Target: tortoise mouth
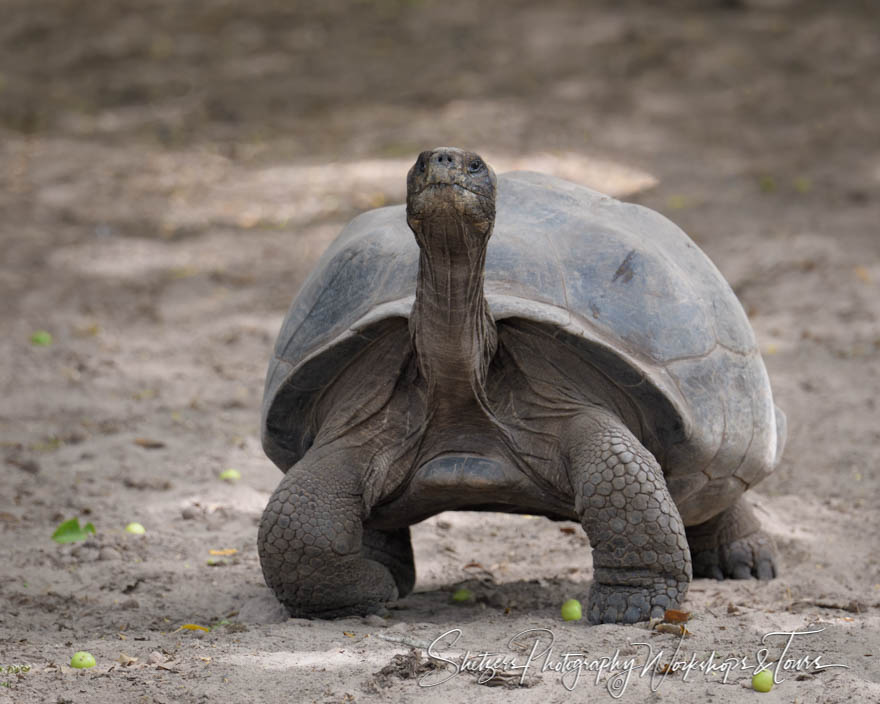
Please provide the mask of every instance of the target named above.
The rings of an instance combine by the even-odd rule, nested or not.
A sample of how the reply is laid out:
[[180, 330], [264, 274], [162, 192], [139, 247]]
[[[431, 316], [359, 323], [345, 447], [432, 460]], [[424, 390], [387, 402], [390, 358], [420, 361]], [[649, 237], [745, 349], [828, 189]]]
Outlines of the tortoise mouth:
[[456, 189], [469, 192], [480, 198], [490, 200], [492, 199], [492, 195], [457, 183], [429, 183], [418, 190], [410, 191], [409, 198], [418, 196], [428, 191], [448, 189]]
[[411, 190], [407, 197], [407, 221], [413, 230], [422, 228], [422, 223], [433, 221], [461, 220], [484, 234], [490, 230], [495, 218], [495, 203], [494, 194], [488, 194], [459, 183], [437, 182], [424, 185], [420, 190]]

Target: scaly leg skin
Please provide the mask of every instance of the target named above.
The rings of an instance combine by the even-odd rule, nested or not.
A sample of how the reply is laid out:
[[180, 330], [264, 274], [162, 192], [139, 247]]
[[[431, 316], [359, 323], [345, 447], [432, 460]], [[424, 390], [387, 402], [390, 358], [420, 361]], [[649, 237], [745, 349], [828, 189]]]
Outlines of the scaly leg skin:
[[368, 559], [376, 561], [386, 566], [394, 578], [400, 599], [409, 594], [415, 585], [416, 575], [409, 526], [395, 531], [384, 531], [364, 528], [363, 539], [362, 556]]
[[596, 410], [572, 420], [567, 439], [570, 478], [575, 494], [575, 506], [593, 549], [594, 579], [589, 598], [588, 616], [591, 623], [632, 623], [663, 616], [666, 609], [675, 608], [684, 600], [691, 577], [691, 560], [683, 522], [668, 491], [659, 464], [618, 419], [605, 411]]
[[362, 482], [359, 471], [363, 453], [346, 448], [325, 448], [311, 450], [287, 472], [272, 496], [264, 512], [258, 535], [258, 546], [264, 577], [268, 586], [293, 617], [330, 618], [375, 613], [383, 608], [385, 603], [398, 598], [398, 590], [391, 572], [384, 564], [364, 556], [362, 550], [364, 505]]
[[760, 529], [760, 524], [746, 500], [741, 497], [735, 504], [703, 524], [687, 528], [687, 537], [692, 551], [694, 576], [722, 580], [728, 578], [769, 580], [777, 576], [776, 551], [772, 538]]

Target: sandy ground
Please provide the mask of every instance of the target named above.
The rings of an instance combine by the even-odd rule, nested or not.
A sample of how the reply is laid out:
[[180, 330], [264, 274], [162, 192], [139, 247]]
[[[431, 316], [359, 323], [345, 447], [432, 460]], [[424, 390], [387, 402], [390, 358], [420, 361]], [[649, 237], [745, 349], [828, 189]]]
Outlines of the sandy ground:
[[[0, 666], [0, 702], [527, 702], [612, 701], [745, 702], [880, 702], [880, 489], [877, 396], [880, 391], [880, 51], [877, 4], [766, 0], [641, 3], [372, 1], [341, 3], [3, 0], [0, 27], [0, 297]], [[684, 227], [725, 273], [744, 303], [761, 342], [778, 403], [789, 415], [789, 440], [782, 466], [753, 493], [760, 515], [781, 549], [781, 577], [769, 583], [694, 581], [686, 603], [689, 637], [632, 627], [563, 623], [558, 606], [570, 596], [585, 598], [592, 575], [587, 540], [577, 525], [493, 514], [442, 514], [414, 528], [418, 589], [380, 618], [322, 621], [280, 620], [263, 585], [254, 541], [260, 512], [281, 475], [261, 453], [258, 428], [263, 375], [283, 313], [313, 262], [344, 222], [363, 209], [401, 200], [405, 168], [421, 149], [443, 143], [475, 148], [501, 168], [523, 166], [556, 173], [657, 208]], [[768, 632], [795, 632], [788, 670], [769, 695], [746, 690], [747, 670], [672, 672], [663, 680], [640, 675], [677, 662], [754, 662]], [[508, 671], [508, 687], [481, 686], [476, 675], [435, 670], [421, 648], [453, 629], [434, 648], [442, 659], [493, 651], [525, 665], [536, 636], [540, 641], [528, 668]], [[58, 523], [74, 516], [98, 529], [85, 543], [58, 545], [49, 538]], [[78, 649], [95, 654], [97, 666], [78, 672], [67, 665]], [[564, 653], [583, 653], [582, 670], [556, 671]], [[450, 593], [466, 583], [476, 601], [455, 606]], [[787, 637], [771, 636], [766, 659], [778, 660]], [[227, 467], [243, 474], [235, 485], [216, 478]], [[30, 343], [38, 329], [52, 333], [51, 346]], [[131, 520], [146, 526], [144, 537], [122, 531]], [[594, 670], [617, 653], [616, 670]]]

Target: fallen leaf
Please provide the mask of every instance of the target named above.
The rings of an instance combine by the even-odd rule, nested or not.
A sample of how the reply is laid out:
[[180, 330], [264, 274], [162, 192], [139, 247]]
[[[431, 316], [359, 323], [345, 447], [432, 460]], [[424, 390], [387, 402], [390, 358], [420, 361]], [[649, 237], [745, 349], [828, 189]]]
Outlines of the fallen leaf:
[[669, 196], [667, 200], [667, 204], [669, 208], [675, 210], [679, 210], [688, 207], [688, 200], [685, 196], [678, 194], [674, 194]]
[[232, 548], [227, 548], [223, 549], [210, 549], [209, 554], [218, 556], [231, 555], [236, 554], [239, 550]]
[[155, 389], [142, 389], [142, 390], [135, 392], [132, 396], [133, 399], [139, 401], [144, 400], [148, 400], [152, 399], [156, 397], [158, 393]]
[[52, 535], [52, 539], [59, 543], [65, 543], [83, 541], [88, 539], [89, 534], [96, 534], [96, 529], [90, 521], [81, 527], [78, 518], [73, 518], [60, 524]]
[[686, 612], [672, 609], [665, 610], [664, 619], [665, 623], [676, 624], [685, 623], [689, 621], [690, 617], [690, 612]]
[[812, 189], [812, 181], [809, 177], [801, 176], [794, 179], [793, 184], [797, 192], [802, 193], [809, 193]]
[[8, 457], [6, 460], [7, 464], [18, 467], [20, 469], [31, 474], [38, 474], [40, 470], [40, 467], [38, 463], [31, 459], [23, 459], [16, 457]]
[[762, 192], [769, 193], [775, 192], [777, 187], [775, 179], [771, 176], [767, 174], [762, 174], [764, 175], [759, 176], [758, 183], [759, 187]]
[[661, 633], [679, 635], [688, 637], [692, 634], [687, 630], [683, 624], [658, 623], [653, 629]]
[[134, 440], [134, 444], [142, 447], [146, 449], [156, 449], [163, 448], [166, 446], [164, 442], [150, 439], [148, 438], [139, 437]]
[[344, 635], [351, 638], [355, 637], [355, 633], [353, 632], [348, 632], [344, 631], [343, 634]]
[[488, 676], [486, 672], [481, 673], [477, 672], [476, 684], [491, 687], [502, 687], [507, 689], [526, 688], [533, 687], [541, 683], [541, 678], [535, 675], [529, 675], [523, 676], [521, 673], [497, 671]]
[[98, 335], [101, 330], [100, 326], [96, 323], [78, 326], [74, 328], [74, 333], [79, 337], [89, 337]]
[[564, 526], [559, 529], [563, 534], [571, 535], [576, 533], [576, 529], [572, 527], [568, 526]]
[[124, 653], [120, 653], [119, 658], [118, 656], [117, 661], [124, 666], [129, 666], [137, 662], [138, 658], [130, 656]]
[[178, 632], [182, 630], [188, 630], [210, 632], [210, 628], [205, 627], [197, 624], [184, 624], [174, 631]]

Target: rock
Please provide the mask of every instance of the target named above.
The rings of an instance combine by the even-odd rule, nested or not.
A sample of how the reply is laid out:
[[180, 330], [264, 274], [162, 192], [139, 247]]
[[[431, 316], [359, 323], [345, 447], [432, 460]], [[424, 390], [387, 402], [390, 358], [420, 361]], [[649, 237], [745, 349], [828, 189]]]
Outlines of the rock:
[[110, 561], [121, 560], [121, 554], [115, 547], [106, 546], [101, 548], [98, 555], [98, 559], [101, 561]]

